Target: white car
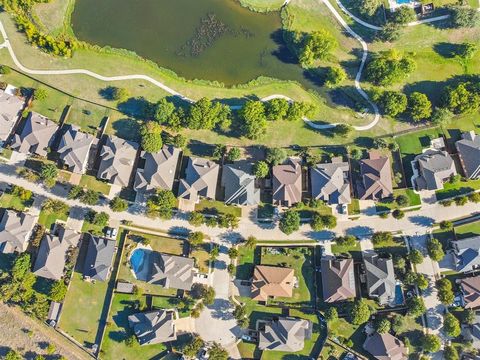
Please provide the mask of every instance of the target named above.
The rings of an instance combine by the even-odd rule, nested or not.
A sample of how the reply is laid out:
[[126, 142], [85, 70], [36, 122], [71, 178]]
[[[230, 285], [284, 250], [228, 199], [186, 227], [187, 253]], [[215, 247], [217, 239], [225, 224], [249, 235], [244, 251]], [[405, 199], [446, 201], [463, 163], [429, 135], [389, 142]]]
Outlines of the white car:
[[111, 237], [114, 238], [116, 237], [118, 233], [118, 229], [117, 228], [113, 228], [111, 233]]
[[241, 336], [242, 340], [249, 341], [253, 341], [253, 339], [248, 335], [245, 334]]
[[111, 228], [107, 228], [106, 233], [106, 237], [111, 237], [111, 236], [112, 229]]

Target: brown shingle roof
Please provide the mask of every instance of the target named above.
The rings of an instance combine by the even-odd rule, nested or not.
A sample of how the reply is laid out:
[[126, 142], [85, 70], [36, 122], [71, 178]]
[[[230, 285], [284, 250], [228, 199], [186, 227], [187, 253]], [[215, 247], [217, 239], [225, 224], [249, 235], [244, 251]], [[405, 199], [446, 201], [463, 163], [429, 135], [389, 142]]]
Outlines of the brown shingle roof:
[[287, 163], [283, 165], [278, 165], [273, 167], [273, 203], [277, 205], [283, 205], [290, 206], [301, 201], [302, 197], [302, 171], [300, 163], [290, 158]]
[[294, 278], [294, 269], [278, 267], [273, 266], [257, 265], [254, 270], [251, 291], [251, 296], [253, 300], [262, 301], [266, 301], [270, 297], [291, 297], [293, 292]]
[[376, 200], [385, 198], [391, 196], [393, 192], [392, 178], [390, 162], [389, 158], [375, 151], [371, 151], [369, 154], [369, 159], [364, 159], [360, 161], [360, 165], [361, 181], [358, 185], [358, 195], [361, 200], [369, 199]]
[[460, 285], [462, 289], [464, 294], [465, 308], [470, 309], [474, 309], [480, 307], [480, 276], [474, 276], [476, 277], [465, 278], [460, 281]]
[[388, 333], [384, 334], [375, 333], [367, 338], [363, 346], [366, 351], [367, 351], [377, 359], [380, 360], [402, 360], [407, 359], [408, 355], [408, 350], [405, 346], [402, 341], [392, 335]]

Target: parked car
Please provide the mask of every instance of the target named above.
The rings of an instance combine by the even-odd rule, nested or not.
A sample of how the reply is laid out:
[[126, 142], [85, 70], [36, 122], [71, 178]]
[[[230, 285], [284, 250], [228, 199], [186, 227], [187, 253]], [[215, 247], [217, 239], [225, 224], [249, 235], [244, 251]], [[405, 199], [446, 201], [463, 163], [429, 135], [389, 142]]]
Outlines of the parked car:
[[107, 228], [106, 233], [106, 237], [111, 237], [112, 229], [111, 228]]
[[198, 354], [198, 359], [203, 360], [207, 360], [209, 357], [207, 349], [201, 349]]
[[249, 342], [253, 341], [252, 337], [249, 336], [249, 335], [243, 334], [245, 335], [242, 335], [241, 339], [245, 341], [251, 341]]
[[111, 233], [111, 237], [114, 238], [116, 237], [118, 233], [118, 229], [117, 228], [113, 228]]

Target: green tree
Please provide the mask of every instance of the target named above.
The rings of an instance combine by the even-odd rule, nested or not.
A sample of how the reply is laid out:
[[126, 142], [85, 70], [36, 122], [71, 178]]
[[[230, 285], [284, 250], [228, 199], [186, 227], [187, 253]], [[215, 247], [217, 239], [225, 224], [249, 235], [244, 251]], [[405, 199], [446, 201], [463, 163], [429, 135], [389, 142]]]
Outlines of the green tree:
[[204, 345], [204, 343], [202, 339], [198, 336], [194, 336], [190, 341], [185, 344], [182, 350], [183, 354], [188, 357], [192, 358], [196, 356], [200, 350]]
[[444, 125], [449, 123], [455, 115], [448, 109], [446, 108], [435, 108], [432, 115], [431, 119], [430, 119], [432, 123], [440, 125]]
[[131, 348], [132, 347], [137, 343], [137, 339], [136, 339], [135, 335], [132, 335], [128, 337], [124, 340], [126, 346]]
[[427, 250], [429, 255], [431, 259], [438, 262], [442, 260], [444, 258], [445, 254], [441, 244], [437, 239], [433, 238], [428, 240], [427, 245]]
[[450, 8], [451, 12], [451, 22], [453, 27], [458, 28], [471, 28], [476, 27], [480, 20], [479, 12], [475, 9], [469, 6], [454, 6]]
[[225, 155], [227, 151], [227, 149], [226, 145], [222, 144], [216, 144], [213, 150], [212, 156], [218, 159], [222, 159]]
[[393, 42], [399, 39], [401, 35], [401, 29], [402, 29], [401, 25], [396, 23], [392, 21], [389, 21], [383, 26], [381, 30], [376, 33], [376, 37], [379, 41], [388, 42]]
[[160, 124], [156, 122], [152, 121], [146, 121], [142, 126], [140, 130], [141, 138], [141, 145], [143, 149], [147, 152], [151, 153], [155, 153], [159, 152], [162, 148], [163, 144], [162, 135], [162, 128]]
[[319, 30], [307, 35], [304, 44], [303, 49], [300, 51], [299, 60], [302, 66], [307, 67], [311, 66], [315, 60], [319, 59], [322, 60], [326, 59], [331, 53], [338, 45], [336, 40], [328, 31], [324, 30]]
[[128, 203], [124, 200], [117, 196], [110, 201], [109, 205], [111, 210], [115, 212], [121, 212], [127, 210], [128, 206]]
[[252, 250], [256, 248], [257, 244], [257, 239], [253, 236], [249, 236], [246, 241], [244, 245], [246, 248]]
[[190, 224], [197, 227], [202, 225], [205, 221], [205, 217], [202, 213], [197, 211], [192, 211], [194, 212], [190, 212], [189, 216], [189, 220], [188, 220]]
[[432, 113], [432, 105], [430, 101], [426, 95], [422, 93], [418, 92], [414, 92], [409, 96], [408, 103], [408, 108], [410, 115], [415, 122], [430, 118]]
[[452, 284], [450, 280], [446, 278], [441, 278], [443, 279], [439, 279], [436, 283], [437, 289], [438, 291], [437, 296], [440, 302], [445, 305], [449, 305], [453, 303], [454, 299], [454, 294]]
[[239, 253], [238, 249], [237, 249], [233, 247], [228, 250], [228, 254], [231, 260], [232, 259], [236, 259], [238, 257]]
[[58, 170], [56, 166], [54, 164], [50, 163], [43, 163], [41, 167], [40, 176], [41, 178], [45, 180], [52, 179], [56, 179], [58, 175]]
[[267, 127], [267, 121], [265, 109], [264, 104], [260, 101], [248, 100], [239, 112], [239, 118], [242, 124], [243, 129], [243, 133], [247, 138], [251, 139], [256, 140], [260, 138], [265, 135]]
[[336, 308], [332, 306], [327, 308], [324, 315], [327, 322], [332, 322], [338, 319], [338, 312]]
[[176, 206], [177, 200], [175, 196], [172, 191], [158, 188], [154, 196], [153, 194], [147, 201], [147, 214], [151, 216], [157, 216], [164, 219], [171, 219], [173, 215], [173, 210]]
[[347, 235], [345, 236], [341, 236], [334, 239], [337, 245], [347, 247], [353, 247], [357, 244], [357, 240], [355, 236], [351, 235]]
[[163, 98], [156, 104], [155, 109], [155, 114], [154, 116], [157, 121], [161, 124], [168, 124], [171, 118], [175, 111], [175, 105], [164, 98]]
[[215, 342], [213, 344], [208, 351], [209, 356], [209, 360], [227, 360], [229, 356], [228, 357], [228, 352], [219, 344]]
[[400, 194], [395, 199], [396, 203], [401, 207], [405, 207], [409, 205], [409, 199], [406, 195]]
[[366, 79], [376, 85], [390, 85], [405, 79], [416, 69], [416, 64], [412, 57], [401, 53], [395, 49], [378, 53], [377, 53], [367, 65], [365, 75], [366, 75]]
[[103, 227], [107, 226], [107, 225], [109, 221], [109, 215], [105, 212], [101, 211], [103, 212], [95, 213], [92, 223], [95, 225]]
[[384, 91], [378, 99], [380, 105], [383, 109], [384, 113], [392, 117], [396, 117], [406, 111], [408, 102], [406, 95], [402, 93], [394, 91]]
[[440, 229], [443, 230], [452, 230], [453, 228], [453, 223], [450, 221], [445, 220], [440, 222]]
[[292, 102], [289, 107], [286, 115], [285, 119], [289, 121], [298, 121], [302, 120], [305, 116], [309, 116], [313, 114], [315, 107], [312, 105], [308, 103], [302, 102]]
[[393, 218], [397, 219], [398, 220], [399, 220], [405, 217], [405, 213], [400, 209], [395, 209], [392, 213]]
[[81, 202], [88, 205], [95, 205], [98, 203], [99, 199], [99, 193], [96, 191], [89, 189], [88, 190], [82, 193], [80, 199]]
[[412, 249], [409, 254], [408, 256], [411, 263], [416, 265], [420, 264], [424, 261], [424, 257], [421, 251], [417, 249]]
[[377, 232], [373, 234], [371, 240], [374, 245], [379, 245], [391, 242], [393, 241], [393, 235], [389, 232]]
[[205, 236], [202, 232], [198, 231], [194, 232], [191, 232], [188, 237], [188, 240], [191, 246], [193, 247], [197, 247], [203, 243]]
[[217, 259], [219, 255], [220, 251], [220, 249], [219, 245], [214, 244], [210, 251], [210, 259], [213, 261]]
[[262, 179], [267, 177], [269, 173], [269, 165], [264, 161], [259, 161], [253, 164], [253, 173], [257, 178]]
[[460, 358], [457, 350], [453, 345], [449, 345], [444, 348], [443, 357], [444, 355], [445, 360], [459, 360]]
[[463, 114], [476, 112], [480, 105], [480, 96], [478, 87], [471, 82], [463, 82], [453, 86], [447, 86], [444, 91], [443, 98], [443, 103], [446, 108], [455, 114]]
[[229, 107], [218, 102], [214, 102], [204, 97], [199, 100], [192, 105], [189, 110], [189, 113], [186, 119], [186, 124], [189, 128], [197, 130], [200, 129], [212, 130], [218, 127], [224, 128], [228, 127], [231, 122], [231, 111]]
[[360, 0], [357, 6], [360, 13], [364, 15], [371, 16], [375, 15], [377, 11], [382, 4], [382, 0]]
[[434, 353], [440, 350], [441, 346], [441, 340], [438, 336], [431, 334], [425, 334], [423, 337], [422, 342], [422, 346], [424, 351], [428, 353]]
[[289, 109], [289, 104], [287, 100], [282, 98], [275, 98], [264, 103], [267, 120], [272, 121], [276, 120], [283, 119], [285, 118]]
[[468, 42], [464, 42], [464, 43], [458, 45], [456, 49], [456, 51], [454, 51], [454, 56], [462, 63], [468, 62], [470, 60], [474, 57], [478, 50], [478, 46], [476, 44]]
[[475, 319], [476, 315], [474, 310], [470, 309], [466, 309], [463, 314], [463, 322], [469, 325], [472, 325], [475, 321]]
[[30, 254], [28, 253], [21, 253], [15, 260], [11, 272], [13, 280], [17, 282], [20, 282], [25, 279], [26, 276], [30, 270], [31, 265], [31, 261]]
[[52, 199], [48, 198], [50, 199], [45, 200], [43, 204], [42, 205], [42, 209], [48, 212], [59, 213], [64, 213], [68, 212], [69, 208], [69, 206], [64, 202], [60, 200]]
[[130, 94], [128, 90], [124, 88], [113, 87], [112, 90], [112, 99], [118, 102], [122, 102], [126, 100], [130, 97]]
[[455, 338], [459, 336], [461, 332], [461, 330], [460, 321], [451, 313], [447, 313], [444, 317], [443, 329], [447, 336]]
[[268, 148], [266, 151], [266, 162], [272, 165], [273, 166], [283, 163], [287, 157], [286, 151], [284, 149], [280, 148]]
[[205, 304], [207, 305], [211, 305], [214, 303], [215, 297], [216, 296], [214, 288], [210, 286], [205, 286], [202, 294], [202, 298]]
[[55, 281], [55, 282], [51, 288], [50, 291], [49, 295], [52, 300], [58, 302], [62, 302], [67, 292], [67, 287], [64, 281], [62, 280], [58, 280], [60, 281]]
[[7, 360], [23, 360], [23, 356], [21, 356], [21, 354], [12, 349], [10, 350], [9, 350], [7, 354], [6, 354], [4, 359]]
[[240, 148], [236, 147], [231, 147], [233, 148], [230, 148], [226, 155], [226, 161], [231, 162], [233, 162], [241, 158], [241, 152]]
[[422, 298], [418, 296], [414, 296], [412, 297], [407, 299], [406, 303], [407, 305], [408, 310], [407, 311], [408, 315], [415, 317], [421, 316], [422, 315], [426, 312], [426, 308], [424, 302]]
[[286, 234], [289, 235], [298, 230], [299, 230], [300, 226], [300, 216], [298, 212], [293, 210], [287, 210], [282, 216], [279, 225], [280, 230]]
[[36, 89], [35, 88], [33, 96], [34, 100], [37, 100], [42, 101], [47, 99], [48, 97], [48, 93], [46, 89], [41, 87]]
[[368, 304], [364, 299], [359, 299], [361, 300], [356, 300], [351, 308], [349, 316], [350, 316], [350, 322], [354, 325], [359, 325], [364, 323], [368, 321], [371, 315], [371, 310]]
[[410, 22], [412, 22], [416, 20], [416, 16], [415, 11], [411, 8], [406, 6], [402, 6], [402, 7], [397, 8], [393, 14], [393, 22], [397, 23], [398, 24], [406, 24]]
[[378, 333], [383, 334], [389, 333], [389, 332], [391, 328], [391, 322], [386, 318], [381, 318], [376, 324], [376, 329]]

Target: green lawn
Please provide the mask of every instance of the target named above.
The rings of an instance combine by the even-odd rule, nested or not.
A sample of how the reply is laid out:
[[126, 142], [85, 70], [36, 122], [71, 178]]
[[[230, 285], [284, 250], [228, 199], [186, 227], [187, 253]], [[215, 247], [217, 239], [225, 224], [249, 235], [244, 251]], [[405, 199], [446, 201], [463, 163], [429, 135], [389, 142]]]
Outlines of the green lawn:
[[45, 210], [42, 209], [39, 215], [38, 223], [42, 225], [47, 229], [51, 229], [52, 225], [58, 220], [66, 222], [68, 218], [68, 211], [61, 213], [57, 213]]
[[374, 249], [380, 252], [386, 252], [386, 253], [403, 255], [407, 254], [407, 249], [405, 243], [405, 242], [402, 237], [395, 237], [394, 236], [393, 241], [380, 244], [376, 245], [374, 243]]
[[207, 214], [215, 215], [220, 214], [232, 214], [237, 217], [241, 217], [241, 208], [236, 206], [228, 205], [222, 202], [208, 199], [202, 199], [199, 203], [195, 205], [195, 210]]
[[108, 195], [110, 191], [110, 184], [107, 183], [99, 180], [93, 176], [89, 175], [83, 174], [80, 181], [79, 185], [90, 190], [92, 190]]
[[[421, 206], [421, 201], [420, 196], [411, 189], [395, 189], [393, 193], [393, 199], [385, 200], [386, 201], [377, 202], [376, 205], [377, 212], [387, 211], [392, 210], [415, 206]], [[395, 200], [399, 195], [405, 195], [408, 199], [408, 204], [404, 206], [400, 207]]]
[[361, 250], [360, 243], [358, 240], [355, 245], [355, 246], [352, 247], [339, 245], [335, 244], [332, 244], [331, 249], [333, 254], [336, 255], [344, 254], [349, 253], [355, 258], [361, 258]]
[[96, 135], [101, 125], [104, 118], [109, 112], [109, 110], [102, 106], [95, 105], [90, 103], [75, 99], [72, 104], [67, 119], [64, 121], [68, 124], [73, 124], [79, 126], [82, 131], [89, 134]]
[[458, 182], [453, 184], [449, 182], [444, 184], [444, 189], [435, 192], [437, 200], [442, 200], [448, 198], [464, 195], [472, 192], [476, 190], [480, 189], [480, 180], [472, 180], [462, 181], [462, 180]]
[[11, 194], [5, 193], [3, 193], [0, 197], [0, 208], [13, 209], [19, 211], [23, 211], [24, 209], [32, 204], [33, 200], [25, 201], [21, 200], [18, 196], [15, 196]]
[[155, 251], [175, 255], [182, 255], [183, 253], [184, 241], [182, 240], [165, 236], [156, 235], [135, 231], [130, 231], [128, 236], [130, 243], [135, 245], [140, 242], [144, 241], [148, 241], [148, 245]]
[[157, 297], [153, 297], [152, 304], [153, 308], [166, 309], [172, 309], [177, 308], [179, 315], [181, 318], [190, 316], [191, 312], [191, 307], [178, 309], [177, 306], [178, 299], [175, 297], [165, 297], [155, 296]]
[[312, 261], [312, 252], [311, 248], [275, 248], [282, 254], [272, 254], [267, 252], [267, 248], [262, 248], [263, 254], [262, 252], [260, 263], [263, 265], [279, 266], [293, 268], [299, 283], [298, 288], [294, 288], [292, 298], [275, 298], [275, 301], [290, 303], [301, 303], [308, 307], [314, 299], [314, 271]]
[[402, 341], [407, 337], [410, 341], [410, 345], [409, 349], [411, 354], [421, 353], [422, 347], [421, 341], [422, 337], [423, 329], [422, 323], [420, 318], [416, 319], [410, 316], [405, 316], [403, 323], [398, 332], [397, 335]]
[[351, 215], [359, 215], [360, 213], [360, 207], [359, 200], [357, 199], [352, 199], [351, 203], [349, 204], [348, 205], [348, 214]]
[[195, 259], [195, 263], [201, 273], [208, 273], [210, 261], [210, 257], [209, 250], [210, 244], [206, 243], [204, 243], [199, 246], [193, 249], [190, 256]]
[[70, 286], [65, 299], [59, 325], [60, 328], [78, 341], [83, 345], [89, 347], [95, 343], [106, 295], [108, 286], [108, 282], [97, 281], [95, 284], [82, 280], [82, 273], [74, 272]]
[[140, 346], [137, 342], [131, 347], [125, 345], [124, 340], [133, 333], [128, 324], [128, 316], [140, 311], [139, 308], [145, 307], [145, 301], [143, 296], [139, 296], [124, 294], [115, 294], [112, 303], [102, 346], [102, 359], [110, 359], [114, 360], [121, 359], [129, 360], [142, 359], [148, 359], [155, 358], [167, 348], [165, 344], [159, 344], [144, 346]]
[[255, 257], [255, 253], [257, 253], [257, 258], [260, 250], [254, 249], [250, 249], [245, 246], [238, 246], [239, 255], [237, 261], [236, 274], [236, 278], [242, 280], [247, 280], [251, 279], [256, 261]]
[[12, 150], [8, 148], [0, 148], [0, 156], [6, 159], [10, 159], [12, 154], [13, 150]]
[[303, 218], [310, 218], [316, 213], [318, 213], [322, 215], [331, 215], [332, 213], [332, 208], [325, 204], [321, 204], [317, 207], [303, 206], [297, 211], [300, 213], [300, 217]]
[[480, 234], [480, 221], [476, 221], [471, 223], [458, 226], [455, 227], [455, 232], [457, 239], [463, 239], [475, 236], [479, 236]]
[[240, 0], [241, 5], [250, 9], [253, 11], [264, 12], [271, 11], [275, 11], [279, 10], [284, 3], [286, 1], [282, 0]]
[[94, 234], [103, 234], [104, 228], [106, 227], [94, 224], [90, 222], [86, 219], [84, 219], [84, 222], [83, 222], [81, 231], [84, 232], [90, 232]]

